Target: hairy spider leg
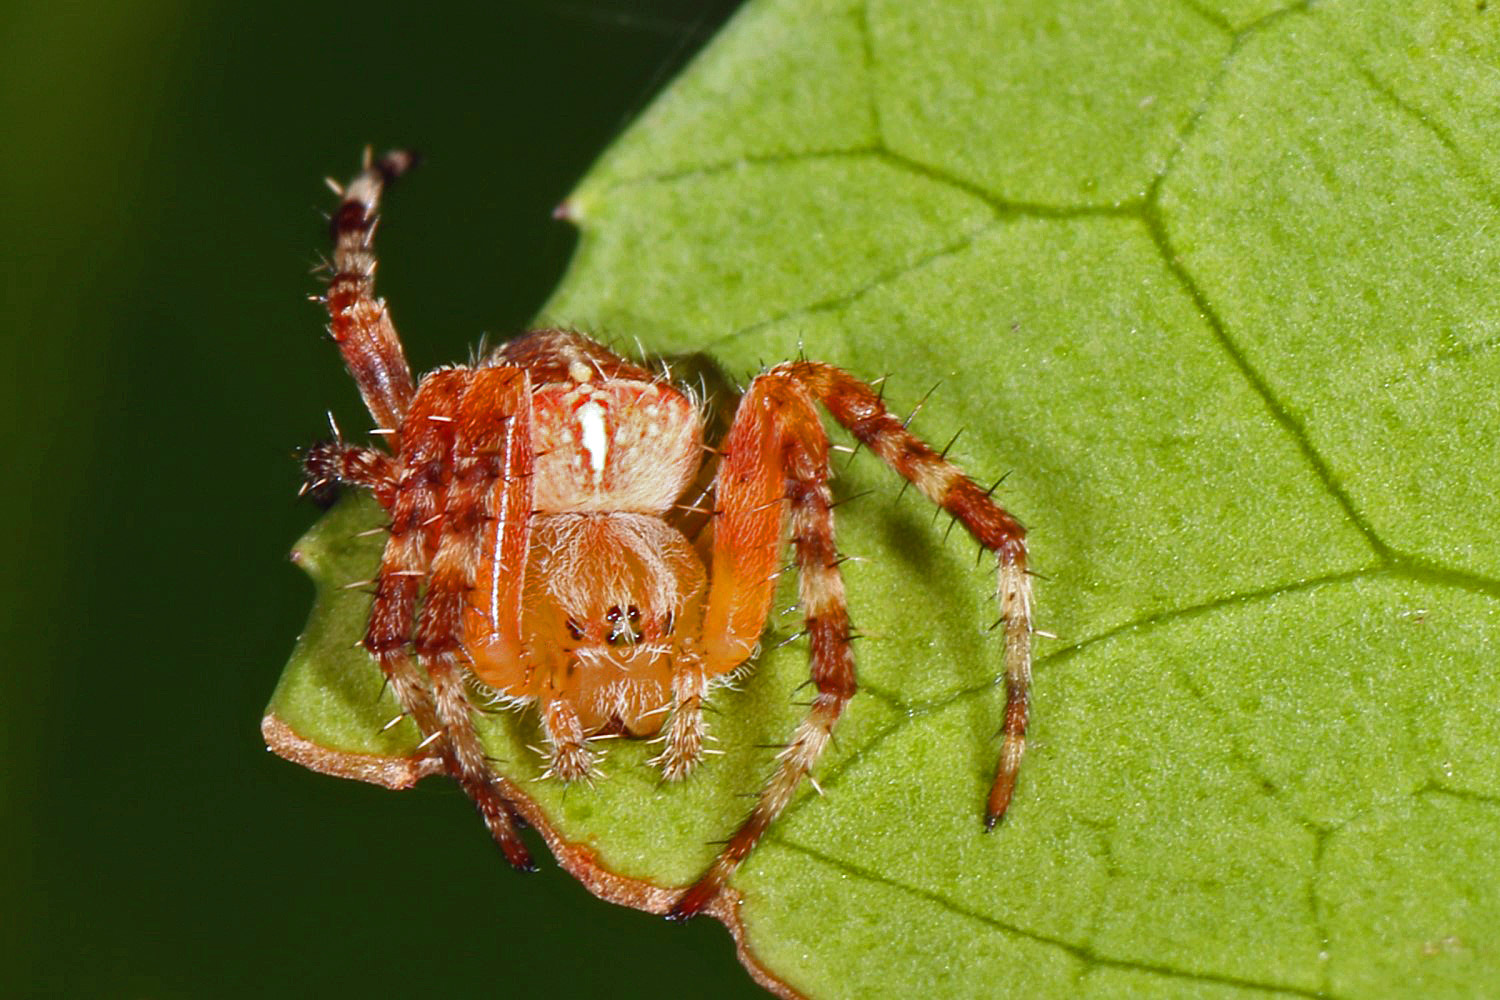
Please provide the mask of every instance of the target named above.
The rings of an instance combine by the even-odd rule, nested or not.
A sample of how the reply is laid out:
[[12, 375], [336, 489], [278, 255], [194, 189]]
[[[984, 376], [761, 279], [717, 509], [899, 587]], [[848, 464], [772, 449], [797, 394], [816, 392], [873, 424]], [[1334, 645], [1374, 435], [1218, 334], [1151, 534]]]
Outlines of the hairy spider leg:
[[438, 601], [432, 601], [432, 584], [418, 624], [418, 664], [410, 655], [420, 582], [427, 578], [441, 539], [448, 491], [443, 488], [454, 440], [453, 415], [470, 375], [464, 370], [444, 370], [426, 377], [406, 416], [413, 431], [403, 443], [401, 462], [403, 470], [392, 505], [390, 533], [376, 580], [376, 591], [364, 644], [382, 668], [400, 705], [410, 714], [426, 738], [436, 740], [446, 768], [474, 802], [491, 833], [514, 868], [530, 869], [533, 864], [516, 828], [509, 803], [485, 763], [467, 711], [454, 711], [451, 676], [434, 633], [446, 609], [445, 588], [451, 589], [451, 580], [437, 588]]
[[[397, 151], [373, 160], [367, 150], [361, 173], [342, 191], [341, 205], [330, 221], [334, 244], [333, 273], [324, 299], [330, 314], [330, 331], [371, 414], [397, 459], [337, 441], [311, 449], [304, 461], [310, 484], [331, 477], [369, 488], [391, 517], [390, 533], [382, 557], [364, 646], [379, 663], [396, 699], [444, 761], [445, 768], [473, 800], [489, 830], [514, 868], [534, 868], [517, 829], [505, 782], [490, 773], [466, 709], [457, 711], [454, 692], [462, 702], [462, 676], [445, 651], [432, 648], [449, 602], [440, 587], [433, 611], [424, 607], [417, 621], [419, 588], [440, 545], [446, 500], [445, 482], [455, 437], [452, 417], [468, 384], [469, 373], [458, 369], [438, 372], [423, 380], [419, 393], [385, 303], [374, 296], [375, 253], [373, 243], [382, 188], [414, 164], [411, 154]], [[417, 662], [410, 656], [414, 625], [427, 628]], [[401, 428], [415, 428], [413, 444], [402, 441]]]
[[409, 169], [414, 162], [413, 154], [395, 150], [374, 161], [367, 149], [361, 173], [344, 189], [341, 204], [329, 222], [334, 243], [333, 272], [324, 298], [330, 317], [329, 329], [370, 412], [380, 428], [388, 433], [387, 442], [393, 451], [400, 450], [396, 434], [417, 390], [403, 348], [384, 301], [374, 296], [374, 279], [377, 262], [372, 244], [378, 220], [378, 202], [384, 186]]
[[795, 379], [775, 370], [754, 380], [745, 394], [727, 439], [719, 479], [713, 555], [713, 582], [705, 619], [705, 644], [716, 670], [748, 656], [762, 630], [774, 587], [774, 568], [783, 519], [788, 524], [798, 573], [800, 598], [810, 642], [810, 674], [817, 693], [808, 713], [778, 757], [776, 767], [749, 814], [699, 880], [680, 897], [667, 917], [676, 920], [689, 919], [710, 903], [788, 803], [799, 784], [820, 758], [856, 685], [847, 606], [834, 538], [828, 441], [810, 395]]
[[[502, 536], [518, 537], [523, 553], [529, 514], [530, 476], [530, 392], [525, 372], [510, 367], [475, 370], [455, 369], [435, 373], [424, 380], [408, 417], [408, 436], [402, 452], [416, 492], [429, 494], [442, 515], [412, 527], [427, 537], [431, 557], [426, 590], [412, 637], [418, 662], [431, 680], [437, 714], [451, 757], [453, 775], [468, 794], [513, 866], [529, 869], [530, 860], [516, 835], [512, 802], [519, 790], [492, 770], [473, 722], [465, 687], [466, 659], [462, 646], [464, 619], [475, 580], [482, 534], [498, 527]], [[430, 412], [423, 406], [430, 394], [437, 397]], [[435, 485], [443, 481], [449, 484], [444, 492]]]
[[708, 692], [709, 674], [699, 658], [683, 657], [675, 666], [672, 674], [670, 715], [664, 735], [662, 752], [647, 762], [660, 768], [665, 781], [676, 781], [686, 777], [700, 762], [704, 752], [705, 730], [703, 718], [705, 700]]
[[779, 440], [769, 428], [768, 413], [742, 407], [723, 448], [725, 457], [713, 478], [700, 490], [699, 502], [711, 495], [717, 497], [716, 507], [698, 528], [708, 536], [701, 542], [694, 540], [709, 566], [709, 589], [700, 630], [699, 657], [680, 662], [673, 674], [671, 712], [662, 753], [650, 761], [661, 768], [665, 780], [678, 780], [690, 773], [701, 759], [705, 741], [704, 706], [711, 679], [735, 671], [754, 654], [764, 629], [776, 585], [786, 490], [778, 469]]
[[806, 387], [839, 423], [934, 503], [957, 519], [982, 546], [998, 556], [997, 597], [1004, 629], [1003, 667], [1006, 686], [1006, 704], [996, 774], [986, 803], [985, 828], [992, 829], [1004, 816], [1013, 795], [1027, 731], [1031, 672], [1031, 592], [1024, 527], [955, 465], [907, 430], [903, 422], [889, 411], [873, 388], [834, 366], [822, 362], [802, 361], [785, 364], [774, 370]]
[[706, 618], [719, 632], [705, 635], [706, 647], [723, 649], [726, 636], [735, 652], [749, 641], [750, 613], [767, 613], [773, 584], [768, 578], [774, 565], [779, 519], [752, 513], [774, 509], [778, 484], [767, 474], [784, 467], [786, 499], [811, 650], [812, 674], [819, 695], [750, 814], [706, 872], [674, 905], [669, 918], [688, 919], [707, 906], [779, 813], [817, 759], [855, 685], [847, 614], [833, 541], [833, 522], [826, 483], [828, 442], [809, 400], [815, 397], [838, 422], [937, 505], [957, 518], [980, 543], [998, 555], [998, 596], [1005, 633], [1004, 664], [1007, 698], [997, 772], [986, 805], [985, 828], [992, 828], [1004, 814], [1012, 796], [1025, 743], [1029, 704], [1031, 613], [1025, 529], [959, 469], [906, 429], [870, 386], [830, 364], [803, 361], [778, 366], [754, 381], [746, 394], [725, 447], [716, 533], [727, 528], [734, 540], [714, 554], [715, 584]]
[[340, 485], [352, 486], [369, 490], [384, 509], [390, 510], [400, 474], [399, 465], [389, 454], [374, 448], [352, 445], [339, 440], [320, 443], [308, 448], [302, 457], [304, 473], [303, 493], [311, 493], [316, 497], [332, 487]]

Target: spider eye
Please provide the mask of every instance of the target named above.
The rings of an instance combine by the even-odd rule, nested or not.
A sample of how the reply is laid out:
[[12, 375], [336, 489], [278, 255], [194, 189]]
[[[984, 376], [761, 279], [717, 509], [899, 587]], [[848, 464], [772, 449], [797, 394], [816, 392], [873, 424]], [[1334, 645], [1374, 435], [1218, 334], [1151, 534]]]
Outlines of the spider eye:
[[571, 637], [575, 640], [581, 640], [583, 636], [583, 632], [574, 619], [570, 617], [566, 622], [566, 626]]
[[617, 606], [612, 606], [606, 613], [605, 618], [610, 627], [607, 642], [612, 646], [618, 646], [624, 643], [633, 645], [639, 640], [639, 631], [640, 611], [632, 604], [625, 613]]

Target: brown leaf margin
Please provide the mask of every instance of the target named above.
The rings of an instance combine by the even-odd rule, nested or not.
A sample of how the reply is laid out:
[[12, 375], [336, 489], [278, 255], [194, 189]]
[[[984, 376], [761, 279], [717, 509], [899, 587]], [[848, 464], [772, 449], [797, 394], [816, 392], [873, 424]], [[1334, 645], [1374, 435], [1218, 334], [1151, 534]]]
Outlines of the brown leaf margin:
[[[563, 838], [542, 808], [516, 785], [497, 774], [504, 794], [518, 812], [541, 836], [561, 868], [601, 900], [658, 915], [667, 914], [683, 887], [664, 887], [647, 880], [624, 876], [605, 869], [591, 849]], [[444, 773], [441, 760], [434, 756], [399, 757], [330, 749], [300, 735], [272, 711], [262, 718], [261, 732], [268, 748], [275, 754], [318, 773], [365, 782], [398, 791], [409, 789], [427, 776]], [[735, 943], [737, 958], [759, 986], [786, 1000], [807, 1000], [806, 996], [773, 975], [750, 951], [739, 915], [741, 895], [728, 886], [702, 912], [724, 923]]]

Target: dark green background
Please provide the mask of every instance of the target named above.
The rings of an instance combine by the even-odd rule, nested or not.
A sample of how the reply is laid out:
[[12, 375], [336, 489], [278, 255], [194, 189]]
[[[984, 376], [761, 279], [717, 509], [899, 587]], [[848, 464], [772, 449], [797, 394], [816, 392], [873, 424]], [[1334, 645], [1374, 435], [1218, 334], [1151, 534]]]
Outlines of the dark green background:
[[382, 235], [382, 284], [418, 369], [464, 357], [478, 336], [522, 329], [565, 267], [574, 234], [548, 213], [651, 93], [711, 34], [733, 4], [666, 0], [535, 1], [424, 12], [415, 4], [11, 4], [0, 20], [0, 271], [7, 364], [3, 365], [5, 674], [0, 806], [7, 842], [0, 880], [1, 993], [148, 997], [247, 994], [280, 996], [760, 995], [734, 961], [729, 936], [714, 922], [680, 927], [596, 901], [549, 862], [531, 878], [508, 871], [460, 794], [446, 782], [399, 795], [306, 772], [265, 752], [257, 730], [261, 712], [310, 605], [311, 587], [285, 556], [316, 511], [297, 500], [293, 448], [321, 437], [328, 407], [352, 430], [368, 423], [309, 296], [331, 199], [319, 178], [350, 174], [363, 144], [411, 144], [427, 153], [427, 164], [396, 192]]

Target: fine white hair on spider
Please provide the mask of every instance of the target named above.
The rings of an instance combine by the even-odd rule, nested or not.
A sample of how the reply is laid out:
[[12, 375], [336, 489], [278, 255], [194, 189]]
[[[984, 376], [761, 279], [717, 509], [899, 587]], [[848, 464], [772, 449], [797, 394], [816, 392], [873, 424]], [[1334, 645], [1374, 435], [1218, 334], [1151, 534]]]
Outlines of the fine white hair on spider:
[[721, 890], [805, 780], [821, 794], [812, 773], [856, 689], [853, 640], [834, 525], [831, 453], [852, 450], [830, 442], [820, 410], [970, 533], [996, 559], [1006, 701], [999, 759], [983, 823], [992, 828], [1010, 805], [1026, 740], [1033, 631], [1025, 530], [987, 492], [907, 427], [927, 395], [904, 421], [890, 412], [875, 387], [832, 365], [801, 358], [763, 369], [745, 384], [722, 439], [705, 442], [714, 407], [701, 369], [696, 392], [676, 384], [666, 358], [650, 370], [577, 331], [540, 329], [414, 379], [386, 304], [374, 294], [376, 212], [384, 189], [415, 162], [400, 150], [375, 158], [367, 150], [362, 170], [347, 186], [330, 185], [342, 201], [330, 220], [334, 249], [325, 301], [333, 335], [385, 447], [348, 444], [330, 417], [334, 438], [305, 452], [306, 481], [316, 496], [335, 483], [367, 490], [388, 514], [385, 541], [363, 642], [403, 712], [422, 731], [421, 746], [464, 788], [513, 866], [533, 866], [516, 827], [516, 786], [493, 771], [473, 722], [475, 708], [534, 710], [540, 722], [543, 775], [567, 781], [598, 779], [598, 742], [608, 738], [657, 739], [662, 749], [652, 760], [667, 781], [686, 777], [707, 753], [707, 694], [736, 684], [755, 666], [783, 569], [795, 569], [802, 627], [792, 638], [806, 638], [813, 697], [746, 817], [702, 876], [679, 896], [666, 915], [679, 920], [721, 906]]

